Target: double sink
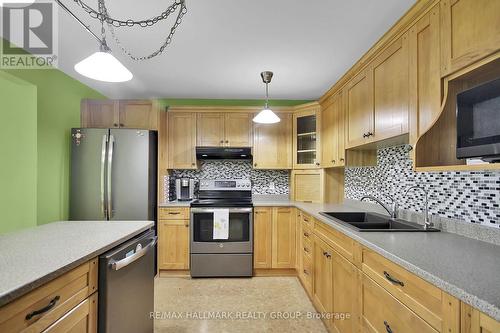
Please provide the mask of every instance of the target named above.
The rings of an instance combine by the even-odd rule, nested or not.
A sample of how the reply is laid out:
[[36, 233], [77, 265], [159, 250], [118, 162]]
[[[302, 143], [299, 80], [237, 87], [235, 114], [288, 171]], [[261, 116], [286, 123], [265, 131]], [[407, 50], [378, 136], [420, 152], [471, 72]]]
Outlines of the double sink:
[[321, 212], [320, 214], [336, 222], [339, 222], [361, 232], [380, 232], [384, 231], [395, 232], [438, 232], [441, 230], [428, 227], [426, 228], [422, 225], [406, 221], [399, 219], [391, 218], [387, 216], [375, 213], [359, 212]]

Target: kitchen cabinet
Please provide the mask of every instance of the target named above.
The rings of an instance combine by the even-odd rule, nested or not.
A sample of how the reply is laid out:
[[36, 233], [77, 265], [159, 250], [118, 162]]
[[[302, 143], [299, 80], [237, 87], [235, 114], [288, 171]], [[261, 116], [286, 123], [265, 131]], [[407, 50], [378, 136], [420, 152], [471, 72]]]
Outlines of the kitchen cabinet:
[[318, 168], [320, 165], [320, 122], [320, 106], [315, 103], [311, 105], [307, 105], [294, 113], [293, 118], [293, 169], [299, 169]]
[[309, 202], [313, 202], [318, 203], [323, 202], [324, 196], [324, 169], [318, 170], [294, 170], [291, 172], [290, 187], [290, 196], [294, 201]]
[[278, 115], [281, 120], [279, 123], [271, 124], [254, 124], [254, 147], [253, 154], [254, 168], [259, 169], [292, 169], [292, 115], [289, 113], [279, 113]]
[[364, 70], [354, 77], [345, 87], [344, 94], [346, 99], [347, 131], [347, 144], [348, 148], [358, 146], [367, 142], [369, 137], [373, 135], [374, 130], [373, 125], [374, 114], [373, 113], [373, 81], [372, 72], [369, 70]]
[[197, 145], [200, 146], [215, 147], [219, 146], [230, 147], [252, 147], [252, 125], [251, 114], [247, 113], [233, 112], [229, 112], [223, 113], [198, 113], [197, 118]]
[[489, 333], [500, 332], [500, 322], [497, 321], [476, 309], [467, 304], [462, 302], [461, 305], [461, 316], [460, 333]]
[[254, 221], [253, 219], [254, 227], [254, 268], [257, 269], [261, 268], [264, 269], [268, 269], [272, 267], [272, 228], [273, 230], [272, 221], [272, 208], [266, 207], [256, 207], [254, 210]]
[[96, 100], [84, 99], [81, 103], [81, 127], [90, 128], [131, 128], [157, 130], [159, 126], [159, 109], [155, 102], [150, 100]]
[[313, 276], [314, 272], [313, 259], [313, 253], [314, 249], [313, 236], [314, 220], [308, 215], [300, 211], [298, 214], [297, 224], [299, 225], [298, 252], [298, 276], [308, 295], [312, 300], [313, 286]]
[[441, 75], [445, 76], [465, 67], [494, 53], [500, 50], [500, 22], [499, 18], [500, 8], [500, 2], [495, 0], [444, 0], [440, 2], [441, 32]]
[[[97, 332], [97, 302], [98, 280], [98, 258], [94, 258], [47, 283], [35, 289], [0, 308], [0, 332], [85, 332], [93, 333]], [[50, 311], [43, 311], [37, 315], [34, 312], [45, 308], [52, 303]], [[31, 319], [26, 319], [27, 315]]]
[[345, 134], [344, 129], [345, 125], [344, 110], [344, 102], [342, 93], [334, 94], [325, 104], [321, 111], [321, 165], [323, 168], [340, 167], [345, 165]]
[[403, 134], [408, 132], [408, 112], [409, 98], [408, 93], [409, 81], [408, 34], [406, 33], [390, 45], [379, 55], [378, 55], [370, 65], [372, 73], [373, 86], [374, 129], [374, 133], [368, 137], [370, 141], [381, 140]]
[[185, 270], [189, 269], [189, 208], [160, 208], [158, 227], [158, 268], [161, 270]]
[[332, 313], [333, 289], [333, 259], [332, 257], [333, 251], [330, 246], [329, 246], [316, 236], [314, 239], [313, 268], [314, 272], [313, 277], [314, 282], [313, 285], [313, 300], [319, 312], [328, 313]]
[[196, 169], [197, 166], [195, 153], [196, 143], [196, 114], [191, 112], [172, 112], [168, 114], [168, 169]]
[[439, 4], [437, 4], [411, 27], [409, 31], [409, 59], [410, 67], [409, 78], [410, 82], [409, 97], [410, 106], [409, 113], [409, 133], [410, 131], [409, 143], [414, 145], [419, 137], [427, 131], [439, 115], [441, 110], [440, 54], [439, 23]]
[[295, 220], [293, 217], [293, 209], [289, 207], [259, 207], [254, 209], [254, 268], [259, 269], [280, 269], [295, 268]]

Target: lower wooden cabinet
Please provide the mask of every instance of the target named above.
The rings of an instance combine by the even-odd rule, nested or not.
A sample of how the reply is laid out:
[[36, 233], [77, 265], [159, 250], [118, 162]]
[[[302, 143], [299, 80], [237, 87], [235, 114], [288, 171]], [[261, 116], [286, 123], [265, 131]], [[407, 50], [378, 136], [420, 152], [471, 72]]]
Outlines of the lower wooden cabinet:
[[283, 268], [281, 269], [295, 268], [295, 219], [292, 207], [258, 207], [254, 209], [254, 269], [260, 269]]
[[158, 268], [161, 270], [185, 270], [189, 269], [189, 220], [160, 220], [158, 223]]
[[0, 332], [86, 332], [93, 333], [97, 332], [97, 300], [98, 278], [98, 259], [95, 258], [83, 264], [32, 291], [12, 302], [0, 308]]
[[332, 316], [330, 324], [334, 332], [351, 333], [358, 332], [359, 314], [359, 306], [358, 287], [360, 280], [360, 272], [354, 265], [334, 250], [332, 253], [332, 289], [333, 293], [332, 308], [334, 315]]
[[460, 325], [461, 329], [461, 333], [491, 333], [500, 332], [500, 322], [496, 321], [490, 317], [468, 305], [464, 303], [461, 303], [461, 320]]
[[317, 237], [314, 237], [314, 250], [313, 255], [314, 259], [313, 290], [313, 300], [317, 308], [321, 312], [328, 313], [332, 313], [333, 289], [333, 249]]

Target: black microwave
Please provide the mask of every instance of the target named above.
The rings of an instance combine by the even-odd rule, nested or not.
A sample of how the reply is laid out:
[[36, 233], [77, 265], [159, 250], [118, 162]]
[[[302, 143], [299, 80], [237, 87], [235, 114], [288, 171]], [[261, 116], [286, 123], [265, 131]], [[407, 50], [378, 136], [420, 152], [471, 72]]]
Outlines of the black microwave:
[[478, 158], [488, 162], [500, 162], [500, 79], [497, 79], [457, 94], [457, 159]]

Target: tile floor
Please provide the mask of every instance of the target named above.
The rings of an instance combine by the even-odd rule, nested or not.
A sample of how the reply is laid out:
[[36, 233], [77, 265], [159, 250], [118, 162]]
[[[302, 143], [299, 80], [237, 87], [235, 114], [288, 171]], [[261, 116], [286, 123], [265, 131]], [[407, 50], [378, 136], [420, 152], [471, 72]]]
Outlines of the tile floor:
[[[205, 279], [169, 278], [155, 279], [155, 332], [179, 332], [184, 333], [195, 332], [315, 332], [323, 333], [327, 331], [320, 319], [307, 317], [316, 312], [300, 283], [295, 277], [256, 277], [249, 279]], [[289, 319], [277, 318], [281, 316]]]

